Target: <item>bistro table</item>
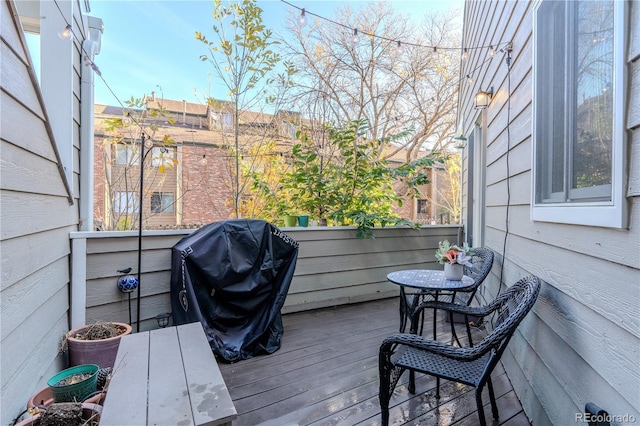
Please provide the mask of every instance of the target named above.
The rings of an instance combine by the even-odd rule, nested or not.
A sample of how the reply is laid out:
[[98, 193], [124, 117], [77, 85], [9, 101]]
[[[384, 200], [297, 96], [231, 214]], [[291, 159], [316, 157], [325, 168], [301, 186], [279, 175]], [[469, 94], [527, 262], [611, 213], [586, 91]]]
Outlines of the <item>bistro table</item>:
[[[451, 296], [451, 300], [454, 300], [455, 292], [468, 290], [474, 285], [474, 279], [466, 275], [462, 277], [462, 280], [449, 280], [444, 277], [444, 271], [440, 270], [416, 269], [411, 270], [402, 270], [389, 273], [387, 276], [388, 281], [400, 286], [400, 296], [404, 301], [405, 295], [405, 287], [421, 290], [416, 296], [417, 298], [422, 294], [431, 294], [437, 302], [439, 295], [445, 294]], [[434, 312], [433, 337], [436, 340], [436, 332], [435, 309]], [[414, 320], [412, 322], [411, 333], [417, 333], [417, 327]]]

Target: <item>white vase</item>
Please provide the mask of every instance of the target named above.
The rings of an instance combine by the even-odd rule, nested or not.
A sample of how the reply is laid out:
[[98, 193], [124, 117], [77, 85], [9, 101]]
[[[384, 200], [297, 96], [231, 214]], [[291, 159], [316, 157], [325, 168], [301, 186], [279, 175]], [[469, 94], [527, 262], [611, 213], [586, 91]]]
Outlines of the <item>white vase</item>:
[[444, 275], [445, 279], [458, 281], [462, 280], [464, 272], [464, 266], [461, 264], [456, 264], [444, 263]]

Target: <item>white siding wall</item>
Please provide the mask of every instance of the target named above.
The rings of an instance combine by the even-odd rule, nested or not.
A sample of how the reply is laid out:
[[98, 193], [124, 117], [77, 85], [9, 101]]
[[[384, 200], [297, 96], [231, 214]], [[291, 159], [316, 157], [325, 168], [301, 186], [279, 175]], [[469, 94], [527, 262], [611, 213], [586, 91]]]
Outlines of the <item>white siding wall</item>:
[[[504, 260], [504, 283], [508, 286], [524, 275], [535, 274], [544, 281], [540, 297], [533, 311], [520, 327], [503, 357], [507, 372], [527, 414], [534, 424], [574, 424], [576, 413], [582, 413], [586, 402], [596, 403], [611, 414], [631, 414], [640, 422], [640, 254], [640, 35], [640, 3], [627, 1], [630, 10], [625, 31], [631, 35], [628, 58], [629, 76], [627, 126], [630, 136], [628, 198], [630, 209], [630, 228], [624, 230], [534, 222], [530, 218], [530, 203], [532, 192], [532, 119], [533, 3], [522, 1], [467, 1], [463, 44], [467, 46], [492, 45], [513, 39], [513, 51], [510, 94], [508, 88], [507, 70], [503, 54], [498, 54], [474, 73], [474, 84], [461, 83], [460, 108], [464, 131], [469, 132], [480, 113], [473, 108], [473, 97], [476, 92], [493, 86], [496, 93], [486, 115], [485, 139], [487, 152], [485, 230], [486, 245], [498, 255], [483, 298], [490, 299], [498, 292], [500, 267]], [[474, 52], [465, 68], [471, 71], [487, 58], [486, 52]], [[507, 207], [510, 216], [505, 260], [503, 256]], [[507, 206], [507, 183], [511, 190], [511, 201]], [[509, 180], [507, 180], [507, 147], [509, 147]]]
[[[66, 188], [57, 153], [60, 146], [77, 146], [77, 131], [72, 140], [54, 142], [47, 115], [19, 23], [13, 18], [18, 15], [12, 2], [2, 1], [0, 8], [2, 42], [1, 49], [0, 104], [1, 108], [0, 206], [1, 280], [0, 297], [1, 349], [1, 389], [0, 424], [7, 425], [23, 410], [30, 395], [46, 385], [46, 380], [67, 365], [59, 353], [61, 339], [68, 328], [70, 257], [69, 233], [77, 229], [78, 220], [77, 203], [71, 203], [75, 196]], [[77, 177], [77, 161], [72, 167]], [[80, 63], [76, 48], [76, 63]]]
[[[386, 281], [386, 274], [394, 270], [417, 268], [441, 268], [434, 256], [439, 240], [457, 241], [460, 227], [456, 225], [426, 226], [419, 230], [400, 228], [375, 229], [375, 239], [360, 240], [355, 237], [355, 228], [340, 227], [284, 229], [286, 233], [300, 243], [299, 254], [295, 272], [282, 313], [284, 313], [397, 296], [400, 290]], [[119, 270], [131, 267], [135, 275], [137, 268], [137, 232], [77, 232], [72, 235], [73, 240], [86, 240], [86, 252], [73, 253], [74, 263], [81, 264], [86, 255], [86, 321], [107, 320], [129, 322], [128, 296], [118, 290], [116, 284]], [[158, 328], [154, 317], [159, 313], [170, 312], [171, 248], [190, 231], [144, 231], [141, 282], [141, 330]], [[136, 301], [137, 293], [132, 293], [132, 321], [137, 319]]]

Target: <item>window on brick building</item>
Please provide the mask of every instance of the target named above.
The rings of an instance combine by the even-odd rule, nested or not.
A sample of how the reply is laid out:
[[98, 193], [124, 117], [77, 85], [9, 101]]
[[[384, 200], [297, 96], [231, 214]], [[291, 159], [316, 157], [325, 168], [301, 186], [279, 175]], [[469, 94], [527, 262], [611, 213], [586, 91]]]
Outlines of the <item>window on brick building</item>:
[[175, 198], [174, 193], [160, 192], [153, 192], [151, 199], [151, 213], [174, 213]]
[[171, 147], [154, 147], [151, 152], [152, 160], [152, 167], [158, 167], [162, 166], [167, 167], [173, 167], [174, 163], [175, 155], [175, 149]]
[[124, 213], [128, 214], [138, 212], [139, 208], [138, 200], [136, 192], [126, 191], [115, 191], [113, 199], [113, 209], [115, 213]]
[[420, 214], [428, 214], [428, 203], [426, 199], [418, 199], [417, 202], [417, 213]]
[[138, 151], [138, 146], [130, 144], [116, 144], [114, 148], [114, 158], [115, 164], [124, 166], [139, 165], [139, 161], [140, 157]]

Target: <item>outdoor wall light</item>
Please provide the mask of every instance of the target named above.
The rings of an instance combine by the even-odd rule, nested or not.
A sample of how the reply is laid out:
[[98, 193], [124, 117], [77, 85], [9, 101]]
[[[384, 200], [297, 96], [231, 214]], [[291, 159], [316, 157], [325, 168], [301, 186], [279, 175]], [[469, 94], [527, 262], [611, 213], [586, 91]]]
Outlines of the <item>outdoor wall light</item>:
[[168, 326], [169, 322], [169, 320], [172, 314], [168, 312], [166, 313], [162, 313], [157, 315], [155, 318], [160, 328], [164, 328]]
[[475, 96], [475, 108], [478, 109], [484, 109], [488, 107], [491, 101], [492, 97], [494, 93], [493, 91], [493, 87], [492, 87], [487, 91], [479, 91]]
[[465, 149], [466, 145], [467, 139], [461, 132], [458, 136], [454, 137], [455, 144], [455, 148], [461, 150]]

